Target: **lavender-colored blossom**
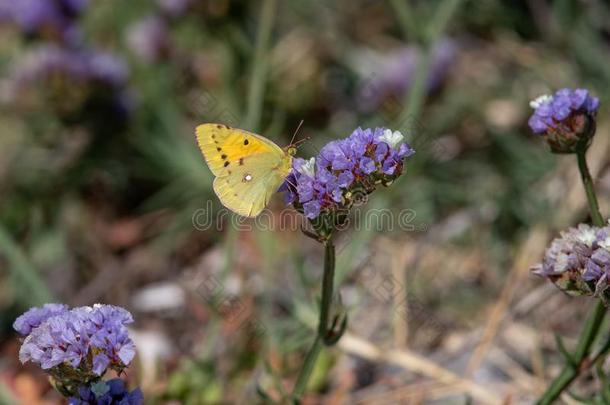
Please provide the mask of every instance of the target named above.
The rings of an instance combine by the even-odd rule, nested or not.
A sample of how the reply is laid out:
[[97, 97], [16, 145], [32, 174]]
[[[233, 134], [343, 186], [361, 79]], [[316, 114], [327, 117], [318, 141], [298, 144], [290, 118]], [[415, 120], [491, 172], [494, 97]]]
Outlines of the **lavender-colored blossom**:
[[44, 304], [42, 308], [36, 307], [32, 308], [17, 318], [13, 324], [13, 328], [19, 333], [24, 336], [29, 335], [33, 329], [38, 327], [42, 323], [52, 316], [58, 315], [68, 311], [68, 306], [63, 304], [50, 303], [48, 304]]
[[126, 39], [127, 45], [135, 55], [147, 62], [152, 62], [158, 60], [164, 56], [169, 49], [168, 36], [168, 29], [164, 20], [156, 16], [149, 16], [140, 21], [136, 22], [132, 26], [128, 28]]
[[[354, 63], [356, 69], [360, 71], [362, 83], [358, 91], [358, 104], [360, 109], [367, 112], [375, 110], [388, 96], [402, 99], [403, 95], [411, 89], [421, 57], [421, 53], [416, 47], [406, 46], [387, 54], [381, 54], [364, 52], [356, 56]], [[457, 55], [457, 46], [455, 42], [449, 39], [443, 39], [434, 46], [431, 57], [431, 62], [426, 87], [428, 91], [433, 91], [441, 85]]]
[[599, 105], [599, 99], [590, 95], [587, 89], [577, 89], [573, 90], [565, 88], [557, 91], [554, 95], [543, 95], [530, 102], [530, 106], [535, 110], [529, 119], [528, 123], [533, 132], [544, 136], [554, 152], [561, 153], [569, 153], [574, 152], [576, 147], [583, 141], [587, 145], [595, 131], [595, 118]]
[[566, 231], [562, 232], [560, 237], [555, 239], [547, 250], [542, 262], [532, 268], [535, 274], [548, 278], [552, 281], [561, 289], [573, 295], [601, 295], [608, 287], [608, 278], [610, 274], [610, 226], [596, 227], [581, 223], [577, 228], [570, 228]]
[[[30, 50], [11, 66], [2, 87], [2, 102], [26, 109], [39, 108], [43, 105], [55, 108], [60, 116], [79, 113], [88, 101], [93, 99], [101, 101], [93, 104], [101, 110], [100, 114], [114, 114], [111, 118], [122, 121], [127, 117], [130, 97], [127, 90], [128, 78], [128, 68], [122, 60], [108, 53], [89, 50], [72, 50], [53, 45], [44, 45]], [[52, 98], [53, 102], [49, 103], [47, 97]]]
[[298, 158], [293, 159], [293, 170], [280, 190], [286, 191], [285, 198], [286, 202], [301, 210], [308, 219], [314, 220], [322, 213], [349, 208], [351, 202], [351, 194], [358, 191], [369, 193], [373, 191], [378, 184], [388, 184], [402, 173], [405, 158], [411, 156], [414, 152], [403, 140], [402, 133], [383, 128], [366, 129], [357, 128], [348, 138], [331, 142], [324, 146], [317, 157], [308, 161]]
[[188, 9], [191, 4], [192, 0], [157, 0], [157, 4], [161, 9], [163, 11], [167, 14], [172, 17], [178, 17], [183, 15]]
[[72, 43], [79, 38], [78, 29], [75, 24], [77, 19], [85, 10], [89, 2], [88, 0], [0, 0], [0, 23], [7, 23], [14, 24], [27, 35], [32, 35], [47, 36], [50, 34], [55, 37], [64, 42]]
[[143, 405], [144, 401], [142, 392], [139, 388], [129, 392], [123, 380], [117, 378], [107, 381], [102, 381], [92, 385], [80, 387], [76, 396], [69, 398], [68, 405]]
[[[80, 307], [69, 310], [64, 307], [62, 312], [56, 307], [51, 308], [57, 313], [48, 317], [31, 328], [22, 345], [19, 356], [22, 363], [29, 361], [39, 364], [43, 369], [48, 370], [60, 365], [65, 365], [87, 371], [99, 376], [103, 375], [109, 367], [119, 371], [129, 365], [135, 355], [135, 347], [133, 341], [129, 338], [126, 325], [134, 321], [131, 314], [122, 308], [109, 305], [96, 304], [92, 307]], [[36, 320], [36, 314], [42, 313], [46, 307], [32, 309], [18, 319], [15, 323], [15, 328], [20, 332], [27, 329], [24, 325]]]

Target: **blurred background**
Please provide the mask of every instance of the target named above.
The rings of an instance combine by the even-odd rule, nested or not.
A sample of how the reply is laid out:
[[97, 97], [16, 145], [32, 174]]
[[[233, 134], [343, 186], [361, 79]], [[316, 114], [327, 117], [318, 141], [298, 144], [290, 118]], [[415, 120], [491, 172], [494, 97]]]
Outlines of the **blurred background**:
[[[314, 334], [323, 249], [296, 229], [236, 229], [230, 216], [214, 216], [221, 208], [211, 189], [211, 177], [194, 140], [195, 125], [212, 121], [247, 129], [286, 146], [301, 119], [300, 137], [312, 137], [298, 150], [299, 157], [313, 156], [327, 141], [348, 136], [356, 127], [384, 126], [401, 130], [417, 152], [396, 184], [375, 193], [365, 208], [409, 213], [408, 227], [390, 226], [346, 230], [339, 235], [337, 281], [350, 318], [348, 333], [337, 347], [322, 353], [303, 404], [398, 404], [531, 403], [563, 365], [553, 339], [557, 332], [571, 345], [591, 302], [567, 298], [550, 284], [529, 274], [529, 267], [539, 261], [549, 240], [567, 226], [589, 219], [574, 158], [551, 155], [527, 126], [531, 99], [562, 87], [586, 87], [601, 100], [597, 135], [589, 154], [603, 213], [608, 214], [610, 189], [607, 95], [610, 85], [610, 4], [600, 0], [459, 1], [285, 0], [0, 0], [0, 402], [8, 404], [62, 404], [38, 368], [18, 363], [19, 340], [11, 327], [15, 317], [30, 307], [51, 301], [84, 306], [99, 302], [124, 306], [136, 316], [133, 332], [140, 356], [127, 373], [131, 384], [141, 386], [149, 404], [261, 404], [260, 388], [273, 397], [291, 389]], [[584, 397], [600, 387], [595, 374], [585, 374], [572, 389]], [[276, 213], [285, 208], [279, 194], [270, 207]]]

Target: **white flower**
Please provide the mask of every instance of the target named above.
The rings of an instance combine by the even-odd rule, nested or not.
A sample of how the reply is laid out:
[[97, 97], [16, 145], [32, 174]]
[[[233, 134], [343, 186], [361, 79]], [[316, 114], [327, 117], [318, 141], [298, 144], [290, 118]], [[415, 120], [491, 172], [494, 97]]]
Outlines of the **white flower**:
[[315, 158], [313, 157], [308, 160], [304, 160], [302, 164], [297, 169], [298, 172], [304, 175], [306, 175], [310, 177], [314, 177], [315, 175]]
[[536, 109], [542, 105], [551, 102], [553, 98], [551, 95], [542, 95], [531, 101], [530, 102], [529, 104], [531, 108]]
[[393, 131], [389, 129], [386, 129], [383, 134], [379, 139], [379, 140], [384, 142], [388, 144], [390, 147], [394, 148], [399, 144], [401, 143], [404, 138], [404, 137], [400, 131]]

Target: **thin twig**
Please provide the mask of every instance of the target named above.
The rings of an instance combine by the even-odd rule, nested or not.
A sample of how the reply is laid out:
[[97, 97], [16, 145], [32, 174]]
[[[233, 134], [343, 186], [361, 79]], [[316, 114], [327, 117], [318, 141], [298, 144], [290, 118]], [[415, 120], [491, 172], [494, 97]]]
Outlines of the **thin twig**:
[[341, 341], [339, 342], [338, 347], [346, 352], [371, 361], [382, 362], [392, 364], [400, 367], [406, 370], [426, 376], [448, 385], [454, 385], [462, 387], [462, 392], [470, 396], [483, 404], [497, 405], [502, 404], [502, 400], [495, 394], [471, 380], [462, 378], [456, 374], [433, 362], [411, 352], [407, 350], [383, 350], [371, 343], [350, 333], [345, 333]]
[[508, 311], [509, 306], [515, 293], [520, 286], [523, 279], [528, 275], [528, 267], [542, 254], [541, 247], [544, 247], [544, 242], [547, 238], [547, 232], [539, 228], [535, 228], [519, 249], [511, 270], [504, 284], [504, 287], [499, 297], [488, 318], [481, 341], [475, 350], [469, 362], [467, 369], [467, 375], [471, 375], [480, 365], [491, 347], [496, 336], [499, 328]]

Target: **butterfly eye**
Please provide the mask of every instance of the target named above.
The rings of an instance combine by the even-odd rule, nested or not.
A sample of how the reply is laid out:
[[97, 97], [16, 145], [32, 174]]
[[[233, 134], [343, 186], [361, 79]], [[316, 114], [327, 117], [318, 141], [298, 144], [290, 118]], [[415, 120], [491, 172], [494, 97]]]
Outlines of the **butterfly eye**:
[[291, 156], [292, 156], [296, 155], [297, 149], [294, 147], [289, 147], [287, 151], [287, 153]]

